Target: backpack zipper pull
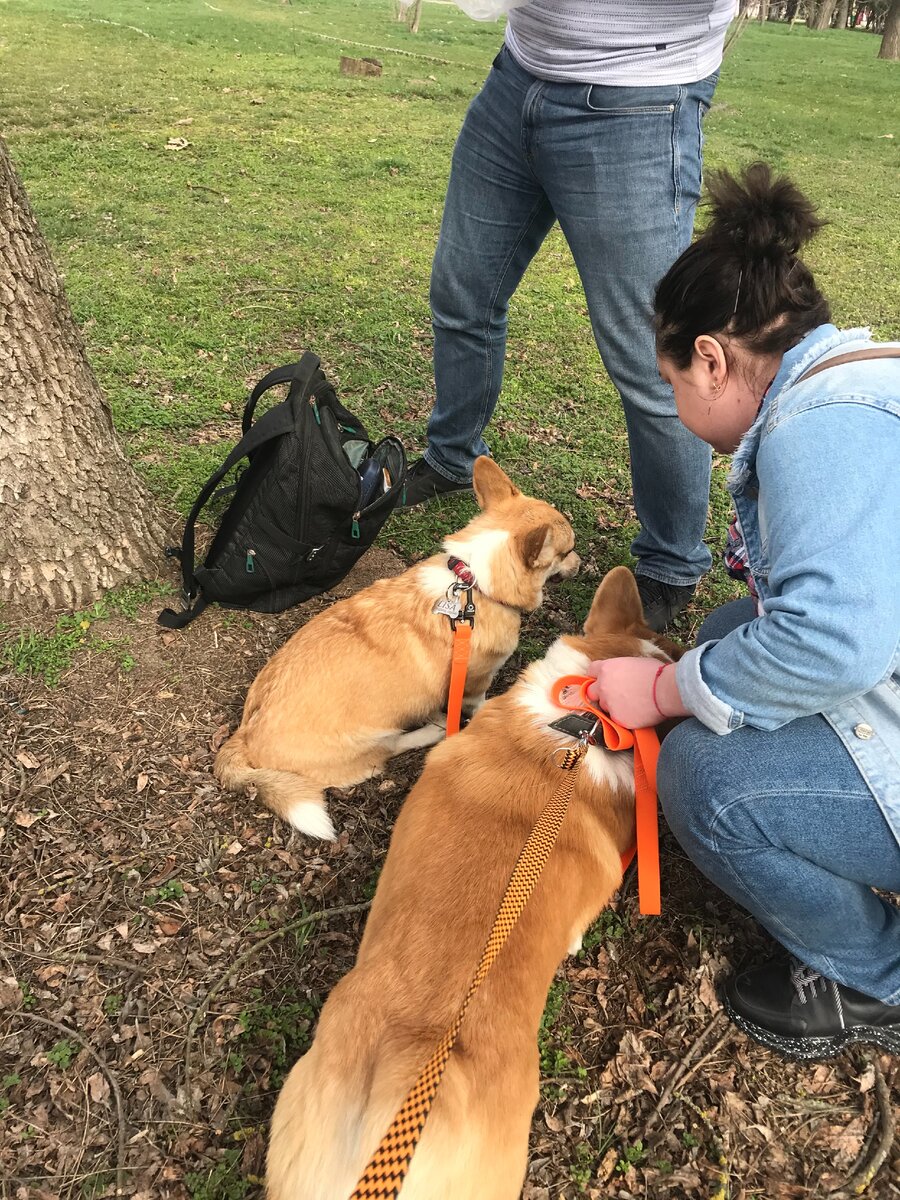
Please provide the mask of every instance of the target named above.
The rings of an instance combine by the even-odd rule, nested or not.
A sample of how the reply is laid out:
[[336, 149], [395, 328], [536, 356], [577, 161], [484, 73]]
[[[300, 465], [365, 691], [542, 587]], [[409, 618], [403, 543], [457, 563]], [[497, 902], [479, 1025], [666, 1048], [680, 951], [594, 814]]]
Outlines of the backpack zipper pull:
[[351, 532], [353, 539], [358, 540], [360, 539], [360, 529], [358, 521], [361, 512], [356, 512], [353, 517], [351, 527]]
[[309, 397], [309, 403], [312, 407], [317, 424], [321, 425], [321, 419], [315, 395]]
[[248, 548], [246, 555], [246, 573], [255, 573], [255, 564], [256, 550]]

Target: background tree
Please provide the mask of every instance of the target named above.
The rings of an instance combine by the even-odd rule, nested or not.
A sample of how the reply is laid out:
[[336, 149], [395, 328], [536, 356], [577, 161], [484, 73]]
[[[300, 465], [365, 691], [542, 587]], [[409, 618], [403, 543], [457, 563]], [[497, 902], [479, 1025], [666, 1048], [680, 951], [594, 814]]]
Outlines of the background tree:
[[900, 0], [893, 0], [886, 14], [883, 38], [878, 57], [884, 59], [890, 59], [895, 60], [900, 59]]
[[155, 573], [161, 552], [162, 530], [149, 497], [124, 454], [114, 432], [110, 412], [85, 355], [84, 346], [47, 247], [4, 143], [0, 138], [0, 600], [51, 608], [83, 608], [113, 586]]
[[830, 28], [833, 15], [837, 4], [837, 0], [820, 0], [817, 6], [814, 20], [811, 27], [817, 30], [824, 30]]

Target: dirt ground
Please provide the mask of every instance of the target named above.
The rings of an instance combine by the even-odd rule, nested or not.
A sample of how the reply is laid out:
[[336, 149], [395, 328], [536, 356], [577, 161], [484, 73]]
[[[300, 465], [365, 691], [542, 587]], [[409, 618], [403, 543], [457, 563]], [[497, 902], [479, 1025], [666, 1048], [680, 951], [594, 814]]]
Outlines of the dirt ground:
[[[210, 773], [214, 753], [239, 717], [246, 688], [267, 657], [302, 622], [333, 600], [327, 596], [277, 617], [211, 610], [180, 634], [156, 627], [157, 602], [117, 630], [131, 642], [134, 667], [123, 674], [103, 652], [83, 654], [55, 690], [13, 675], [0, 678], [0, 1195], [18, 1200], [91, 1200], [119, 1194], [142, 1200], [240, 1200], [261, 1195], [266, 1123], [285, 1071], [309, 1043], [317, 1009], [352, 962], [397, 811], [422, 764], [420, 752], [395, 760], [385, 777], [333, 796], [330, 810], [341, 835], [333, 845], [310, 841], [275, 819], [250, 798], [223, 794]], [[668, 835], [663, 836], [663, 918], [639, 918], [632, 880], [596, 925], [582, 954], [562, 964], [541, 1033], [542, 1099], [534, 1119], [525, 1200], [588, 1197], [780, 1198], [859, 1194], [866, 1160], [879, 1153], [883, 1163], [864, 1194], [882, 1200], [900, 1196], [900, 1149], [884, 1152], [898, 1101], [898, 1064], [863, 1048], [830, 1064], [788, 1065], [730, 1029], [721, 1014], [715, 991], [722, 974], [768, 951], [766, 935], [698, 875]], [[338, 590], [338, 596], [402, 565], [389, 551], [374, 550]], [[502, 690], [523, 664], [513, 658], [496, 686]], [[550, 599], [550, 625], [569, 627]]]

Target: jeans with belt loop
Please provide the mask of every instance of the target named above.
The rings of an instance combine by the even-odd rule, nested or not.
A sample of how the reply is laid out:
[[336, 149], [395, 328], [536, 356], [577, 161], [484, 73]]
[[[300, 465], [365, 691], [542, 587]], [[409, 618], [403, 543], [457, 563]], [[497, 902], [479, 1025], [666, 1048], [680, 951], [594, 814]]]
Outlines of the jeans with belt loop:
[[[900, 892], [900, 847], [851, 756], [823, 716], [815, 715], [795, 720], [771, 732], [744, 725], [723, 737], [691, 717], [675, 728], [663, 741], [658, 767], [659, 797], [670, 827], [687, 854], [704, 875], [749, 912], [791, 953], [826, 977], [888, 1004], [900, 1004], [900, 910], [872, 889]], [[755, 617], [753, 601], [739, 600], [714, 611], [701, 628], [697, 641], [717, 639]]]
[[710, 567], [711, 557], [702, 540], [708, 509], [711, 454], [709, 447], [680, 424], [671, 388], [658, 377], [652, 321], [652, 299], [656, 284], [689, 243], [701, 186], [702, 120], [711, 103], [717, 75], [694, 83], [633, 87], [548, 82], [532, 76], [505, 47], [468, 111], [455, 150], [431, 282], [436, 402], [429, 422], [426, 460], [436, 471], [457, 482], [470, 480], [474, 458], [489, 451], [482, 434], [491, 419], [502, 384], [509, 300], [552, 225], [558, 219], [584, 287], [594, 335], [604, 363], [622, 398], [630, 448], [633, 495], [641, 530], [632, 547], [641, 573], [674, 585], [692, 584]]

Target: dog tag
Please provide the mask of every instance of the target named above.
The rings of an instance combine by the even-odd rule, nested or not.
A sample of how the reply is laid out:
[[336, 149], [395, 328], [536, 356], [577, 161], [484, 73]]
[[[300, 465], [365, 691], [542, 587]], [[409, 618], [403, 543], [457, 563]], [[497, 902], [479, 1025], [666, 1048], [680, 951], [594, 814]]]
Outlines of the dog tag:
[[452, 597], [446, 596], [435, 603], [432, 612], [438, 615], [443, 615], [451, 619], [455, 619], [459, 617], [462, 610], [462, 606], [455, 594]]

